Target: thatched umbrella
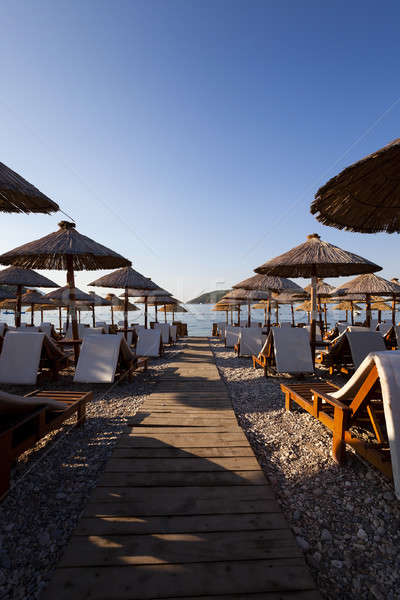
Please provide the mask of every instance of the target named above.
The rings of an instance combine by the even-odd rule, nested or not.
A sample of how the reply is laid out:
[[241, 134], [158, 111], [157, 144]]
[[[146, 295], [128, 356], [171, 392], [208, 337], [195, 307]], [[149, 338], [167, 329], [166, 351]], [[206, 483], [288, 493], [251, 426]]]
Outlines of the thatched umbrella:
[[22, 290], [24, 286], [33, 287], [59, 287], [56, 283], [30, 269], [12, 266], [0, 271], [0, 284], [5, 284], [7, 285], [16, 286], [16, 297], [15, 320], [15, 326], [18, 327], [21, 325], [21, 314]]
[[[395, 326], [396, 322], [396, 302], [397, 296], [398, 295], [394, 294], [392, 296], [392, 325]], [[391, 279], [391, 282], [395, 284], [400, 286], [399, 278], [395, 277]]]
[[[169, 292], [164, 289], [157, 286], [155, 289], [141, 290], [137, 288], [135, 289], [130, 288], [127, 293], [128, 297], [133, 297], [148, 298], [156, 296], [173, 296]], [[148, 318], [148, 305], [149, 303], [147, 299], [144, 303], [145, 310], [144, 311], [144, 320], [145, 328], [147, 328]], [[157, 323], [157, 304], [155, 307], [155, 319]]]
[[[318, 278], [316, 288], [317, 300], [318, 308], [320, 316], [320, 327], [322, 332], [322, 318], [321, 314], [322, 312], [321, 307], [323, 305], [325, 330], [327, 330], [327, 303], [331, 302], [328, 297], [334, 289], [334, 287], [323, 280], [324, 279]], [[311, 295], [311, 285], [305, 286], [305, 291]]]
[[225, 299], [221, 299], [216, 303], [215, 307], [221, 308], [224, 310], [230, 310], [231, 314], [231, 324], [233, 324], [233, 311], [236, 310], [238, 311], [238, 316], [239, 322], [240, 324], [240, 305], [244, 304], [247, 302], [242, 300], [237, 300], [231, 299], [233, 300]]
[[[78, 327], [75, 309], [75, 285], [74, 270], [86, 270], [109, 269], [130, 265], [130, 261], [110, 249], [79, 233], [75, 228], [75, 224], [62, 220], [59, 224], [59, 230], [30, 243], [21, 246], [0, 256], [0, 263], [7, 264], [13, 264], [20, 267], [62, 270], [66, 270], [69, 289], [70, 312], [72, 320], [73, 339], [78, 340]], [[79, 349], [78, 344], [74, 344], [75, 360], [79, 358]]]
[[[128, 307], [129, 288], [135, 288], [142, 291], [145, 290], [153, 290], [158, 289], [158, 286], [148, 278], [142, 275], [131, 267], [126, 267], [102, 277], [91, 283], [89, 285], [109, 288], [124, 289], [124, 296], [125, 306]], [[127, 308], [124, 312], [124, 323], [125, 335], [127, 338], [128, 318], [128, 311]], [[147, 307], [145, 307], [145, 326], [147, 329]]]
[[[155, 312], [155, 320], [157, 323], [157, 312], [158, 306], [164, 306], [173, 304], [177, 305], [182, 302], [172, 297], [173, 296], [169, 294], [164, 296], [158, 295], [137, 297], [135, 301], [137, 303], [146, 304], [144, 305], [154, 306]], [[167, 313], [165, 311], [165, 322], [167, 321], [166, 317]]]
[[378, 322], [381, 322], [381, 312], [384, 311], [391, 311], [391, 306], [386, 303], [381, 301], [376, 301], [378, 302], [372, 302], [371, 305], [371, 310], [376, 310], [378, 313]]
[[220, 305], [218, 306], [216, 305], [210, 310], [220, 312], [225, 312], [226, 314], [226, 323], [227, 325], [229, 321], [228, 316], [229, 312], [231, 309], [229, 305]]
[[350, 310], [351, 314], [351, 321], [354, 326], [354, 310], [361, 310], [361, 309], [356, 303], [355, 305], [353, 300], [343, 300], [336, 305], [331, 308], [334, 310], [338, 310], [345, 311], [346, 315], [346, 321], [348, 321], [348, 313]]
[[241, 300], [247, 302], [248, 312], [248, 327], [251, 323], [251, 302], [259, 300], [269, 300], [270, 292], [269, 290], [264, 291], [249, 289], [238, 288], [234, 285], [234, 289], [223, 296], [222, 300], [226, 299], [231, 300]]
[[49, 214], [59, 210], [59, 206], [35, 187], [22, 177], [4, 164], [0, 162], [0, 211], [8, 213], [40, 213]]
[[182, 306], [178, 304], [177, 305], [173, 304], [168, 304], [166, 305], [165, 305], [160, 308], [160, 312], [163, 312], [164, 314], [169, 313], [167, 312], [172, 313], [172, 320], [174, 323], [175, 317], [175, 313], [187, 313], [188, 311]]
[[[114, 312], [124, 312], [125, 306], [125, 302], [116, 295], [109, 292], [105, 298], [110, 303], [111, 309], [111, 322], [114, 326]], [[139, 310], [135, 305], [128, 302], [127, 309], [128, 312]]]
[[[31, 312], [31, 325], [34, 326], [34, 307], [43, 303], [44, 295], [35, 290], [27, 290], [27, 292], [21, 296], [21, 306], [28, 306], [31, 308], [27, 312]], [[2, 303], [2, 307], [16, 311], [17, 309], [17, 300], [9, 300]]]
[[338, 228], [365, 233], [374, 233], [380, 231], [385, 231], [389, 233], [400, 232], [400, 189], [399, 180], [400, 158], [400, 137], [384, 147], [353, 164], [331, 179], [316, 192], [315, 199], [311, 206], [311, 212], [316, 215], [317, 219], [324, 224]]
[[313, 357], [315, 357], [316, 323], [317, 293], [316, 295], [317, 277], [333, 277], [363, 273], [369, 273], [381, 270], [381, 267], [359, 256], [341, 249], [320, 239], [318, 234], [308, 235], [307, 241], [297, 246], [291, 250], [267, 262], [256, 269], [257, 273], [287, 277], [304, 277], [311, 278], [311, 300], [312, 304], [311, 325], [311, 344]]
[[68, 327], [72, 304], [71, 299], [71, 291], [73, 292], [74, 298], [74, 306], [78, 308], [77, 304], [80, 303], [80, 307], [84, 303], [89, 306], [92, 298], [86, 293], [78, 288], [74, 287], [72, 291], [68, 284], [50, 292], [43, 296], [42, 301], [43, 303], [48, 302], [59, 308], [59, 313], [60, 329], [62, 329], [61, 310], [62, 307], [66, 307], [68, 311], [67, 320], [67, 325]]
[[344, 296], [354, 294], [358, 295], [362, 294], [366, 303], [366, 323], [368, 327], [370, 326], [371, 312], [371, 296], [376, 295], [393, 297], [393, 295], [400, 296], [400, 286], [393, 282], [387, 280], [372, 273], [361, 275], [350, 281], [346, 282], [337, 288], [332, 292], [332, 296]]
[[[251, 290], [281, 293], [303, 293], [304, 290], [296, 283], [284, 277], [257, 274], [244, 280], [233, 286], [233, 288], [241, 288], [247, 290]], [[267, 306], [264, 313], [265, 321], [264, 325], [270, 326], [271, 309], [270, 302], [270, 296], [267, 299]], [[266, 316], [266, 311], [268, 311], [268, 320]]]
[[95, 327], [96, 325], [95, 310], [95, 306], [111, 306], [111, 302], [105, 298], [96, 294], [94, 291], [89, 291], [88, 296], [92, 299], [91, 303], [78, 301], [76, 304], [79, 310], [91, 310], [92, 314], [92, 326]]

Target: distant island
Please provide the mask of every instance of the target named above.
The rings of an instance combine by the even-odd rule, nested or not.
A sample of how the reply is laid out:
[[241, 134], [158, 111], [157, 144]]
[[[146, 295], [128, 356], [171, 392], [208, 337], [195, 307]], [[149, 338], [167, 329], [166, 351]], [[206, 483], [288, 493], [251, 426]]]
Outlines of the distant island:
[[232, 290], [228, 289], [226, 290], [215, 290], [210, 292], [204, 293], [197, 297], [186, 303], [188, 304], [214, 304], [220, 300], [223, 296]]

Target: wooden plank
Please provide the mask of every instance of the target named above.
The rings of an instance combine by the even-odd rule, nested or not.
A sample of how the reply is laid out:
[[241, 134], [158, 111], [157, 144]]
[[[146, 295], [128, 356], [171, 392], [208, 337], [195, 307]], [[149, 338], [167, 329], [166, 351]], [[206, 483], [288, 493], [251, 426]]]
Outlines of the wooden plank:
[[[242, 594], [232, 596], [222, 595], [224, 596], [207, 595], [207, 600], [283, 600], [321, 600], [320, 593], [316, 590], [297, 590], [293, 592], [263, 592], [262, 594], [254, 593], [242, 595]], [[164, 598], [160, 598], [157, 600], [204, 600], [205, 596], [184, 596], [186, 597]]]
[[113, 453], [113, 458], [133, 458], [137, 459], [142, 458], [183, 458], [204, 457], [208, 458], [223, 457], [233, 457], [237, 456], [244, 457], [254, 457], [254, 453], [249, 446], [207, 447], [194, 448], [176, 447], [148, 448], [125, 448], [121, 442]]
[[182, 426], [197, 427], [207, 427], [211, 426], [216, 427], [220, 426], [233, 428], [239, 428], [236, 418], [221, 418], [215, 417], [212, 419], [196, 416], [186, 416], [174, 414], [174, 415], [167, 414], [161, 415], [157, 413], [148, 415], [142, 413], [127, 419], [127, 425], [143, 426], [141, 425], [152, 426], [167, 426], [165, 425], [184, 427]]
[[207, 486], [265, 485], [269, 484], [262, 471], [253, 470], [249, 471], [241, 471], [214, 471], [192, 472], [189, 478], [187, 472], [165, 472], [137, 473], [115, 472], [107, 472], [103, 474], [97, 484], [98, 486], [129, 487], [160, 487]]
[[289, 529], [268, 531], [241, 531], [237, 532], [225, 531], [223, 536], [218, 532], [191, 533], [146, 535], [100, 536], [73, 536], [60, 564], [61, 567], [106, 566], [155, 564], [161, 563], [178, 564], [224, 561], [273, 559], [302, 557], [302, 552]]
[[154, 472], [184, 472], [188, 473], [192, 472], [242, 470], [260, 470], [259, 464], [254, 456], [246, 457], [235, 456], [237, 457], [222, 457], [204, 458], [200, 457], [184, 458], [142, 458], [138, 459], [126, 458], [116, 458], [112, 457], [106, 464], [105, 472], [122, 472], [126, 473], [137, 472], [143, 472], [147, 473]]
[[133, 568], [122, 566], [115, 567], [65, 568], [58, 568], [43, 596], [43, 600], [81, 600], [89, 598], [93, 600], [147, 600], [174, 596], [178, 590], [181, 596], [197, 596], [260, 593], [282, 590], [304, 590], [313, 589], [314, 585], [302, 558], [285, 558], [287, 559], [204, 563], [191, 563], [183, 568], [179, 565], [143, 565]]
[[240, 531], [266, 529], [286, 529], [288, 525], [281, 512], [270, 513], [236, 514], [202, 515], [172, 516], [149, 516], [145, 519], [138, 517], [117, 517], [113, 516], [101, 518], [82, 518], [74, 535], [128, 535], [158, 533], [182, 533]]
[[191, 433], [184, 431], [169, 433], [162, 430], [157, 431], [151, 430], [149, 434], [142, 431], [138, 432], [135, 428], [135, 431], [128, 434], [121, 439], [117, 446], [130, 447], [142, 447], [146, 448], [151, 447], [179, 447], [183, 446], [187, 448], [191, 447], [222, 446], [243, 446], [248, 447], [249, 443], [243, 431], [233, 432], [222, 432], [218, 433], [202, 432], [199, 436], [199, 432]]

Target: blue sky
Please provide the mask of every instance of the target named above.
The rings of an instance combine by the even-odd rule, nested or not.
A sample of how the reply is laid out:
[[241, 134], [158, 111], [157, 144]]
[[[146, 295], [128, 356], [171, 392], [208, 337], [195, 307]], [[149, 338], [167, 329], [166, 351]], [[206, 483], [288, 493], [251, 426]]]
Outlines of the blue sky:
[[[252, 274], [254, 267], [302, 242], [310, 232], [318, 232], [322, 238], [383, 265], [383, 277], [400, 276], [398, 234], [359, 235], [321, 226], [308, 211], [317, 188], [347, 165], [399, 136], [400, 102], [400, 43], [398, 35], [400, 8], [397, 2], [287, 2], [219, 0], [72, 1], [4, 1], [2, 5], [0, 112], [1, 116], [0, 160], [27, 178], [55, 201], [76, 220], [78, 230], [130, 258], [135, 268], [185, 301], [200, 292], [230, 285]], [[1, 253], [55, 230], [62, 215], [2, 215]], [[78, 273], [77, 284], [82, 287], [102, 273]], [[64, 285], [65, 273], [46, 273]]]

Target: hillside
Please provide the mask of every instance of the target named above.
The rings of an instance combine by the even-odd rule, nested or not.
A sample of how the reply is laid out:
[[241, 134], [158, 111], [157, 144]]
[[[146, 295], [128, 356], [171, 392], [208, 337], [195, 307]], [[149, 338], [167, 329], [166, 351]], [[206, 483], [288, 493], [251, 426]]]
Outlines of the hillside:
[[188, 304], [214, 304], [220, 300], [223, 296], [231, 290], [216, 290], [202, 294], [199, 296], [186, 303]]

